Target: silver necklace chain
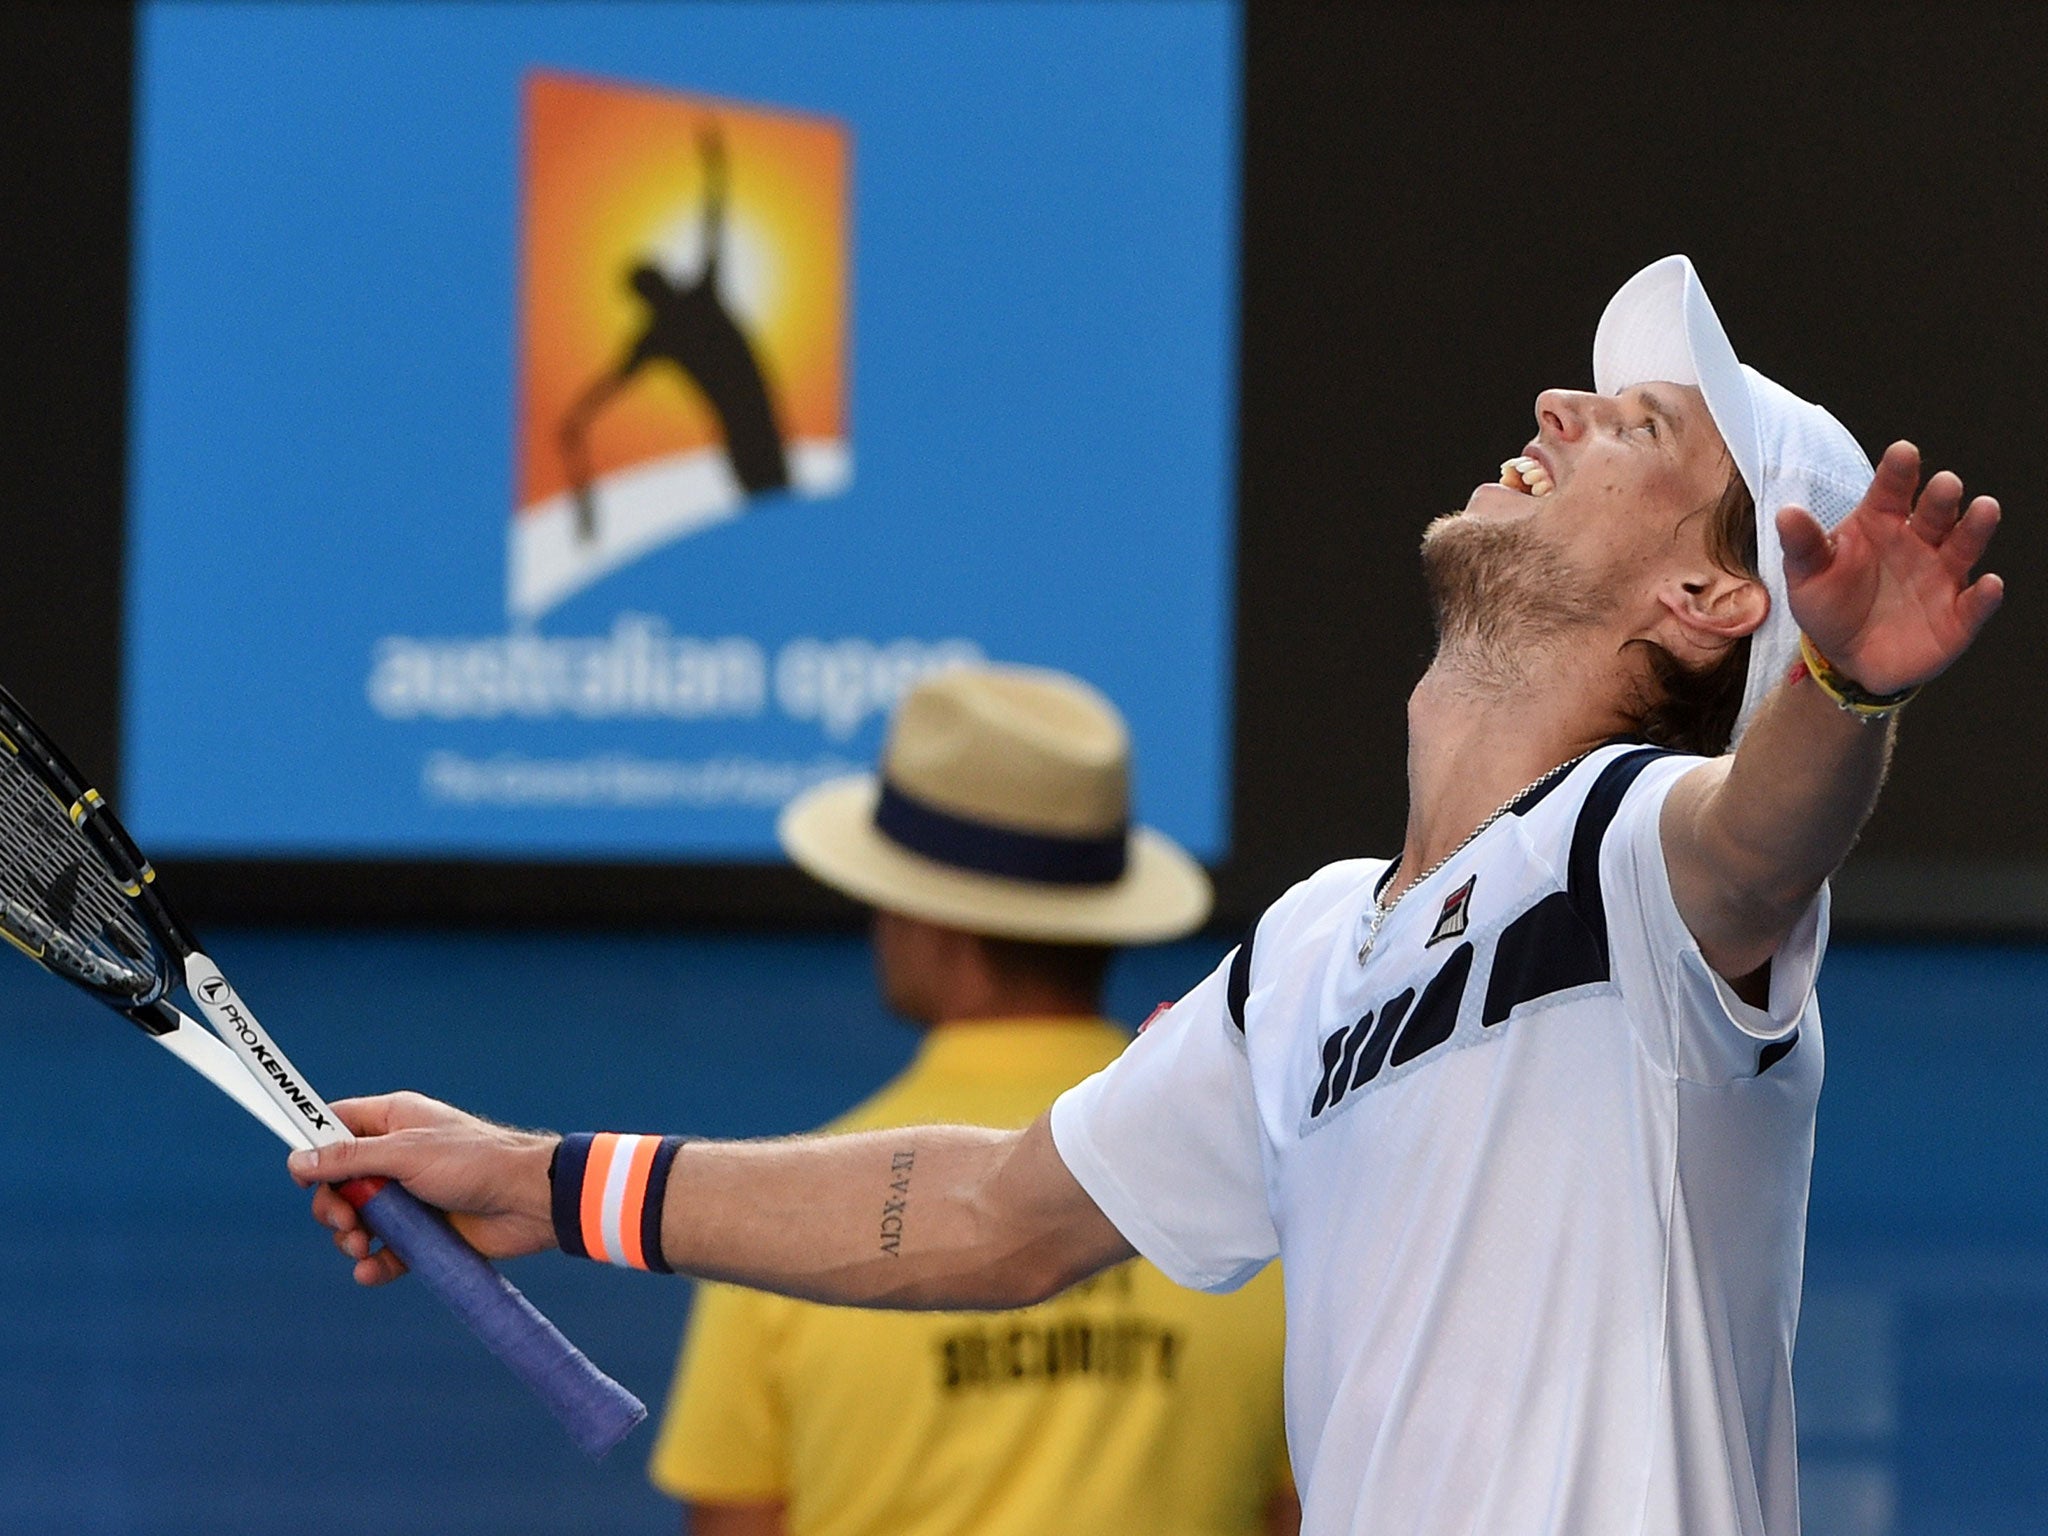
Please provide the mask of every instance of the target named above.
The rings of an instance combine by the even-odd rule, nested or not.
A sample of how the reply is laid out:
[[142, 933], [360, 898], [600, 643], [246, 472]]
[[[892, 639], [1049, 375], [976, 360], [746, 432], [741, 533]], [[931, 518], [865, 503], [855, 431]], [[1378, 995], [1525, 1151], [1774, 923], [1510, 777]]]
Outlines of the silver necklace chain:
[[1398, 854], [1372, 887], [1366, 935], [1357, 955], [1358, 963], [1364, 965], [1372, 952], [1385, 920], [1407, 894], [1427, 881], [1465, 850], [1527, 795], [1568, 772], [1588, 755], [1583, 753], [1548, 771], [1512, 795], [1487, 816], [1455, 847], [1429, 867], [1393, 899], [1382, 903], [1379, 896], [1398, 876], [1401, 860]]

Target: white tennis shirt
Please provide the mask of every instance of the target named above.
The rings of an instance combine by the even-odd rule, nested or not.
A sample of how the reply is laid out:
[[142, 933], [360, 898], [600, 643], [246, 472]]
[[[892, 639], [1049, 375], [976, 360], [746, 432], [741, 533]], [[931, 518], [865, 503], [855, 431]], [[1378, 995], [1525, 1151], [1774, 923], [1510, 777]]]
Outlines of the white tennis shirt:
[[1791, 1370], [1822, 1039], [1812, 988], [1826, 940], [1825, 890], [1774, 959], [1767, 1011], [1744, 1005], [1707, 966], [1671, 898], [1658, 827], [1665, 794], [1700, 759], [1616, 744], [1537, 789], [1398, 903], [1361, 964], [1377, 859], [1333, 864], [1285, 894], [1217, 971], [1153, 1023], [1115, 1063], [1056, 1101], [1051, 1128], [1064, 1163], [1139, 1252], [1184, 1285], [1228, 1291], [1277, 1256], [1286, 1268], [1288, 1431], [1309, 1536], [1786, 1536], [1799, 1530]]

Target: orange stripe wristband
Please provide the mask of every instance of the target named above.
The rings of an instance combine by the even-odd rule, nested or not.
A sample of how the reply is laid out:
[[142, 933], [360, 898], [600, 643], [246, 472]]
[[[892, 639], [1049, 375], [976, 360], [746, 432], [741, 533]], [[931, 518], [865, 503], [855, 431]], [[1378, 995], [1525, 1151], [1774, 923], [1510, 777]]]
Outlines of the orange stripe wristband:
[[625, 1267], [672, 1273], [661, 1251], [660, 1227], [667, 1182], [678, 1149], [690, 1138], [613, 1133], [565, 1135], [550, 1163], [551, 1213], [557, 1240], [564, 1252]]

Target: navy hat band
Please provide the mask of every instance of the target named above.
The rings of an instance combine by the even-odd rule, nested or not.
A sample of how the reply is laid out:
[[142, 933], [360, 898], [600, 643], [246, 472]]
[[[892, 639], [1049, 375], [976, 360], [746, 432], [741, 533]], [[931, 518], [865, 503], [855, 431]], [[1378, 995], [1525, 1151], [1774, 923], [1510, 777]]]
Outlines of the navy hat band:
[[874, 815], [876, 829], [907, 850], [948, 866], [1001, 877], [1054, 885], [1095, 886], [1112, 884], [1122, 878], [1127, 866], [1127, 825], [1099, 837], [1021, 831], [987, 824], [940, 809], [907, 794], [884, 779]]

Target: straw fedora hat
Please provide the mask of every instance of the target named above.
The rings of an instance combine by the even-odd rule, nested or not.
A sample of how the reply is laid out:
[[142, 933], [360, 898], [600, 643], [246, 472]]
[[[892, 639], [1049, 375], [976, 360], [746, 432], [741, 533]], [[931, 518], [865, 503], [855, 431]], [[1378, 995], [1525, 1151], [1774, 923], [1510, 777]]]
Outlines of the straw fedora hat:
[[799, 866], [824, 883], [870, 905], [985, 935], [1037, 941], [1118, 944], [1162, 941], [1189, 933], [1206, 919], [1213, 901], [1209, 879], [1199, 864], [1163, 834], [1129, 823], [1129, 736], [1121, 716], [1099, 691], [1055, 671], [1012, 667], [959, 667], [928, 678], [904, 697], [891, 722], [879, 773], [821, 783], [788, 805], [777, 826], [782, 846]]

